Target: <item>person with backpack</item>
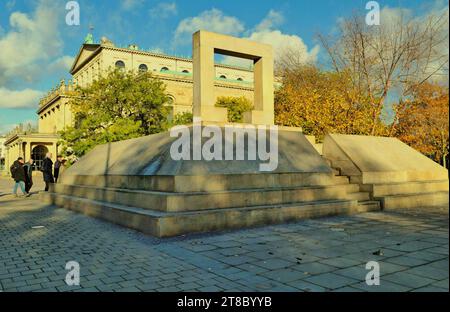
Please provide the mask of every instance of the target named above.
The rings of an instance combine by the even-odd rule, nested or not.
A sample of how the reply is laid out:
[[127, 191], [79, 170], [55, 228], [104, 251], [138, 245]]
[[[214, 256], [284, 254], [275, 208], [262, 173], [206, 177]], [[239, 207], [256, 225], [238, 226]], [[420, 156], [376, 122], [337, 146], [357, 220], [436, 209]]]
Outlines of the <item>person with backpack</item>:
[[23, 196], [28, 196], [30, 195], [26, 193], [25, 188], [25, 171], [23, 166], [24, 164], [24, 159], [20, 156], [12, 165], [10, 168], [11, 175], [15, 182], [13, 189], [13, 196], [18, 197], [17, 193], [17, 189], [19, 186], [23, 194]]

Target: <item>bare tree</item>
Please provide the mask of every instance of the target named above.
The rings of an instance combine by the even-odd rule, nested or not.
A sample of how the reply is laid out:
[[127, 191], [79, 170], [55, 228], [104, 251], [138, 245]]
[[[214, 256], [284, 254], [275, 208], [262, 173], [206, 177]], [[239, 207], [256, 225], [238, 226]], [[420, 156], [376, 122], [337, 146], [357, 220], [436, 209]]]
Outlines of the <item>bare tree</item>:
[[331, 37], [319, 35], [319, 39], [330, 58], [332, 68], [338, 72], [349, 71], [353, 87], [368, 98], [372, 107], [372, 125], [370, 134], [375, 135], [384, 104], [389, 92], [394, 91], [401, 97], [407, 97], [411, 92], [412, 88], [440, 75], [448, 76], [448, 9], [437, 14], [431, 14], [421, 18], [413, 18], [401, 10], [397, 15], [384, 19], [382, 14], [381, 26], [370, 26], [365, 23], [364, 17], [356, 15], [341, 22], [337, 36]]

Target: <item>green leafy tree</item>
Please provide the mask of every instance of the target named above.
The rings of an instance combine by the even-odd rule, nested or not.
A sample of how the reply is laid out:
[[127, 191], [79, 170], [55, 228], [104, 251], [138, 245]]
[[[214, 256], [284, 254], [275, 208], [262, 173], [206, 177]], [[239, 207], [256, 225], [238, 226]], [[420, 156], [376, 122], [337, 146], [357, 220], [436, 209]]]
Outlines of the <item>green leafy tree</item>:
[[183, 113], [179, 113], [174, 116], [172, 122], [171, 121], [171, 126], [181, 125], [185, 125], [190, 124], [193, 122], [193, 114], [190, 112], [181, 112]]
[[115, 70], [95, 81], [89, 86], [77, 89], [70, 102], [75, 118], [74, 126], [66, 129], [60, 133], [63, 152], [70, 150], [75, 156], [80, 157], [97, 145], [112, 142], [133, 138], [160, 132], [167, 129], [170, 99], [167, 93], [165, 84], [160, 80], [153, 77], [148, 72], [137, 75], [132, 72], [127, 72]]
[[253, 110], [253, 104], [249, 99], [244, 96], [238, 97], [226, 96], [222, 96], [217, 98], [216, 106], [223, 107], [227, 108], [227, 118], [229, 122], [243, 123], [243, 116], [244, 112]]

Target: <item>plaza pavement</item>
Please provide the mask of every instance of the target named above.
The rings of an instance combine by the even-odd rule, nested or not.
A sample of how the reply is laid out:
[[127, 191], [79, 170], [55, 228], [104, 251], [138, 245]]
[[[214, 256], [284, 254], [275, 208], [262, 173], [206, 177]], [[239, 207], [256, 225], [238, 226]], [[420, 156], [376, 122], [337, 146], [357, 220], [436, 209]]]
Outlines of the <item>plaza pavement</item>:
[[[106, 222], [69, 211], [40, 203], [38, 194], [34, 194], [28, 198], [13, 198], [10, 194], [12, 180], [0, 178], [0, 291], [12, 292], [17, 291], [390, 291], [449, 291], [449, 266], [448, 207], [409, 211], [381, 212], [307, 220], [295, 223], [219, 233], [191, 235], [167, 239], [158, 239]], [[65, 263], [72, 260], [77, 261], [81, 268], [80, 286], [65, 285]], [[372, 259], [380, 263], [381, 286], [367, 286], [365, 264]], [[34, 191], [42, 190], [44, 184], [36, 177]]]

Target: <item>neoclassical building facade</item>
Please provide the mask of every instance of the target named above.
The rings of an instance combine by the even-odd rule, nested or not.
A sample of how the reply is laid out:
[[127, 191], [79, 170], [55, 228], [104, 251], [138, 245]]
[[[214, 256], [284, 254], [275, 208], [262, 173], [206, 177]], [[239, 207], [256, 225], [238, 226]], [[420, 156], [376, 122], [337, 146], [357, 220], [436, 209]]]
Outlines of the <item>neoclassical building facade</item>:
[[[100, 43], [85, 42], [81, 47], [70, 70], [72, 79], [67, 82], [63, 80], [40, 100], [37, 111], [38, 119], [38, 133], [26, 135], [17, 134], [6, 139], [5, 145], [6, 149], [6, 169], [19, 155], [27, 159], [33, 157], [36, 161], [38, 169], [46, 152], [58, 153], [58, 132], [71, 125], [74, 120], [69, 102], [76, 86], [86, 86], [112, 69], [117, 68], [139, 72], [150, 72], [165, 83], [167, 87], [167, 91], [172, 99], [172, 116], [184, 112], [192, 112], [193, 96], [193, 68], [192, 59], [161, 54], [141, 50], [135, 45], [131, 45], [125, 48], [116, 46], [106, 38], [102, 38]], [[244, 96], [253, 101], [253, 68], [245, 68], [215, 64], [215, 75], [214, 93], [216, 98], [220, 96]]]

